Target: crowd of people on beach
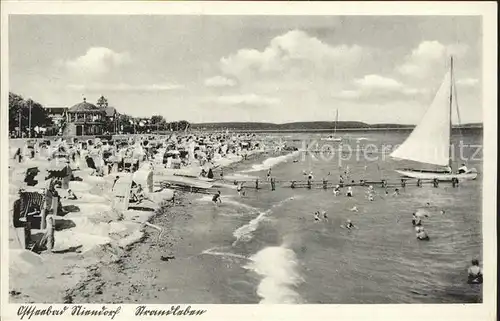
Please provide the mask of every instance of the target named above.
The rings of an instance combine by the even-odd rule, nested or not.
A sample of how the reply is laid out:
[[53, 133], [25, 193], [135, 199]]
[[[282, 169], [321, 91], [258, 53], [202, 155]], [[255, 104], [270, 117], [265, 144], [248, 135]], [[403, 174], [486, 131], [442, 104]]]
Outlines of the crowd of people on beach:
[[[15, 228], [24, 228], [26, 237], [25, 247], [33, 250], [33, 243], [30, 238], [32, 223], [40, 218], [41, 207], [51, 208], [42, 204], [49, 194], [59, 200], [77, 200], [84, 195], [79, 195], [69, 188], [69, 181], [82, 181], [79, 172], [85, 171], [85, 176], [105, 177], [120, 173], [134, 173], [144, 166], [159, 169], [181, 170], [185, 169], [195, 177], [214, 179], [213, 169], [244, 159], [262, 150], [261, 141], [253, 134], [232, 134], [220, 132], [216, 133], [185, 133], [162, 136], [145, 135], [124, 137], [79, 139], [75, 138], [63, 138], [49, 139], [41, 138], [26, 140], [23, 145], [14, 149], [11, 155], [14, 161], [10, 165], [11, 173], [25, 171], [24, 178], [11, 178], [15, 186], [19, 186], [18, 195], [13, 207], [13, 222]], [[148, 199], [147, 192], [140, 181], [131, 181], [129, 202], [139, 204]], [[48, 242], [38, 243], [37, 248], [52, 248], [53, 239], [54, 233], [48, 227], [47, 236]], [[112, 194], [121, 176], [115, 175], [111, 189]], [[47, 226], [54, 226], [51, 215], [45, 215]], [[221, 204], [220, 190], [214, 203]], [[238, 192], [244, 193], [240, 185]], [[222, 179], [224, 173], [220, 170]], [[59, 212], [64, 207], [59, 206]]]

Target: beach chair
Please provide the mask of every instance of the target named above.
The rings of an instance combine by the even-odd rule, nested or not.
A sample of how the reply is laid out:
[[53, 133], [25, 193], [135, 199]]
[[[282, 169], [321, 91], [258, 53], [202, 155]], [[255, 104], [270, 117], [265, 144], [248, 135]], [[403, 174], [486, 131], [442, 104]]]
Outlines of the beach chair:
[[112, 191], [113, 192], [112, 199], [112, 209], [120, 213], [128, 209], [129, 205], [131, 189], [132, 185], [132, 174], [125, 174], [119, 178], [116, 182]]

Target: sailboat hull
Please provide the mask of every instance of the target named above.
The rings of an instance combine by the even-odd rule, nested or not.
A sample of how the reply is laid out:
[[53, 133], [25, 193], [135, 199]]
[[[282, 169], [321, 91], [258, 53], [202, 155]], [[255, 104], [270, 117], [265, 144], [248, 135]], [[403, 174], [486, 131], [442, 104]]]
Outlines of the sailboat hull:
[[324, 141], [328, 141], [341, 142], [342, 140], [342, 138], [338, 138], [334, 137], [333, 138], [327, 137], [328, 138], [323, 138], [320, 140]]
[[453, 178], [457, 178], [459, 181], [466, 180], [475, 180], [478, 174], [476, 170], [472, 169], [465, 173], [451, 173], [435, 171], [431, 171], [408, 169], [397, 169], [395, 171], [404, 176], [413, 178], [422, 179], [437, 179], [440, 181], [452, 181]]

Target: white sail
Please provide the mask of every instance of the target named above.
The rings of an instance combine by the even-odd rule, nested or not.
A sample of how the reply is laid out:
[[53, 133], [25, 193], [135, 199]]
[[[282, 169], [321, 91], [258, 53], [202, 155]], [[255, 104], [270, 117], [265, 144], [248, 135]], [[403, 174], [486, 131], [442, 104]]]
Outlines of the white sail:
[[445, 76], [443, 81], [431, 105], [420, 122], [406, 140], [396, 150], [391, 153], [391, 157], [401, 159], [410, 160], [423, 163], [444, 166], [449, 165], [450, 153], [449, 149], [450, 145], [450, 80], [451, 74], [449, 71]]

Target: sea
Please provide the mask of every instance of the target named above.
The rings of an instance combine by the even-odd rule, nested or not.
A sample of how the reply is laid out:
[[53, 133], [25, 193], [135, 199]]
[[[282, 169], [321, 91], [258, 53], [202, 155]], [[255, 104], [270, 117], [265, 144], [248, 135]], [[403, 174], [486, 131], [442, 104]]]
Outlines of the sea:
[[[240, 196], [233, 190], [222, 190], [222, 204], [215, 206], [211, 203], [211, 195], [202, 196], [191, 205], [201, 223], [193, 232], [193, 237], [204, 237], [205, 248], [197, 254], [210, 262], [198, 269], [210, 276], [205, 289], [221, 303], [303, 304], [472, 303], [482, 302], [482, 285], [467, 285], [467, 271], [472, 259], [482, 260], [482, 131], [471, 130], [453, 135], [456, 155], [460, 155], [459, 142], [463, 143], [462, 154], [470, 168], [476, 168], [479, 174], [476, 180], [462, 182], [455, 189], [448, 183], [441, 183], [437, 188], [431, 185], [399, 187], [400, 177], [394, 168], [417, 167], [415, 163], [389, 158], [390, 146], [401, 144], [408, 135], [409, 131], [382, 131], [338, 133], [353, 152], [352, 157], [333, 151], [334, 156], [327, 156], [317, 153], [279, 153], [271, 152], [238, 164], [229, 173], [226, 169], [223, 175], [252, 175], [260, 178], [262, 189], [246, 188], [244, 196]], [[349, 180], [379, 181], [385, 178], [389, 184], [388, 194], [379, 186], [374, 186], [375, 194], [373, 201], [367, 198], [367, 187], [353, 187], [353, 197], [347, 197], [344, 190], [336, 197], [330, 188], [290, 188], [290, 180], [305, 181], [304, 172], [313, 174], [315, 181], [325, 179], [337, 183], [340, 174], [349, 172]], [[299, 147], [317, 143], [320, 149], [328, 150], [323, 145], [338, 147], [339, 142], [321, 141], [327, 135], [319, 133], [273, 133], [267, 138]], [[431, 240], [417, 241], [411, 215], [418, 211], [425, 214], [423, 225]], [[276, 180], [276, 188], [273, 192], [265, 181], [269, 167]], [[326, 211], [328, 217], [316, 222], [313, 214], [317, 211]], [[349, 219], [355, 225], [355, 229], [344, 229], [343, 224]], [[393, 195], [395, 188], [399, 188], [401, 194]], [[455, 167], [465, 161], [455, 160]], [[389, 151], [383, 152], [383, 146], [389, 146]], [[247, 187], [254, 187], [254, 183], [247, 183]]]

